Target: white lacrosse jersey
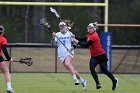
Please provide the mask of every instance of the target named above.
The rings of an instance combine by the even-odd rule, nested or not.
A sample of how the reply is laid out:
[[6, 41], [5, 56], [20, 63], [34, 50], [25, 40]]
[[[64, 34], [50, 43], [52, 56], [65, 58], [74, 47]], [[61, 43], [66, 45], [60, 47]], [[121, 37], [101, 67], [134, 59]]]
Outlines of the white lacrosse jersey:
[[[72, 50], [73, 49], [72, 42], [73, 41], [73, 38], [71, 37], [71, 33], [70, 32], [66, 32], [65, 34], [63, 34], [64, 33], [58, 32], [56, 34], [57, 37], [58, 37], [58, 39], [55, 37], [55, 42], [56, 42], [58, 49], [57, 51], [58, 51], [58, 57], [60, 57], [60, 60], [61, 58], [65, 58], [67, 55], [71, 55], [73, 57], [74, 54], [74, 50]], [[65, 48], [65, 46], [70, 50], [72, 50], [70, 54], [68, 50]], [[62, 61], [64, 61], [63, 59]], [[58, 39], [60, 39], [58, 40]], [[62, 41], [60, 42], [60, 41]], [[61, 42], [63, 42], [61, 43]], [[64, 43], [62, 44], [62, 43]], [[64, 46], [64, 45], [66, 45]], [[60, 40], [60, 41], [59, 40]], [[64, 45], [63, 44], [64, 44]], [[71, 54], [72, 53], [72, 54]], [[73, 54], [73, 55], [72, 54]]]

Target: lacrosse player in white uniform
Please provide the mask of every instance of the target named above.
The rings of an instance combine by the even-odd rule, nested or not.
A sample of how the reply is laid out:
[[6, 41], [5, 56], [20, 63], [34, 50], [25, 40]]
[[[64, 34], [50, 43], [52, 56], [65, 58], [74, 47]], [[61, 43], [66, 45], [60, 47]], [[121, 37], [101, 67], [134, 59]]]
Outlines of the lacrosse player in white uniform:
[[72, 61], [73, 61], [74, 53], [74, 49], [72, 45], [72, 41], [73, 43], [75, 39], [71, 37], [72, 35], [72, 33], [67, 31], [66, 28], [66, 26], [67, 28], [66, 23], [62, 22], [59, 23], [60, 32], [55, 33], [54, 31], [52, 34], [55, 38], [55, 44], [57, 45], [58, 49], [58, 57], [60, 58], [61, 64], [62, 62], [64, 66], [69, 72], [72, 76], [75, 83], [75, 85], [79, 85], [80, 81], [82, 85], [84, 90], [86, 90], [86, 85], [87, 87], [86, 83], [86, 79], [85, 81], [80, 75], [74, 68]]

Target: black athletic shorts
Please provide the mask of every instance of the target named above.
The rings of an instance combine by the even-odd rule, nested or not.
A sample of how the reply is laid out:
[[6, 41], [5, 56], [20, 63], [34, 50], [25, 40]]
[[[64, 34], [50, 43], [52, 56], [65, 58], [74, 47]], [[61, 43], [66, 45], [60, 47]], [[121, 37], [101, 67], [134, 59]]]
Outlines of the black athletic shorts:
[[4, 60], [2, 56], [0, 56], [0, 62], [3, 62]]

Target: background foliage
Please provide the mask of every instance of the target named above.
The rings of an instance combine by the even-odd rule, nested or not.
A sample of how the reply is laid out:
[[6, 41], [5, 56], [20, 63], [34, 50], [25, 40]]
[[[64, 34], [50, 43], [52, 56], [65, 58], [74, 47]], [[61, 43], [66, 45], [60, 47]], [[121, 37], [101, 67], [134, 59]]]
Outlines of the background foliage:
[[[39, 25], [39, 20], [42, 18], [47, 17], [47, 18], [50, 22], [52, 26], [51, 26], [53, 31], [58, 31], [58, 25], [59, 21], [55, 16], [55, 15], [50, 12], [48, 6], [0, 6], [0, 25], [3, 25], [6, 29], [5, 37], [7, 37], [9, 42], [12, 43], [18, 43], [20, 42], [25, 43], [23, 42], [30, 43], [50, 43], [51, 39], [51, 35], [48, 31], [47, 33], [44, 28]], [[86, 27], [90, 22], [94, 22], [96, 21], [99, 23], [103, 23], [103, 18], [104, 20], [103, 13], [103, 7], [53, 7], [56, 8], [60, 15], [61, 15], [62, 19], [69, 19], [75, 23], [74, 26], [71, 31], [78, 36], [85, 36], [86, 32]], [[140, 5], [140, 1], [138, 0], [110, 0], [109, 3], [109, 23], [132, 24], [140, 24], [140, 11], [139, 13]], [[113, 44], [128, 45], [138, 45], [140, 40], [140, 35], [139, 28], [131, 28], [113, 27], [109, 27], [109, 32], [110, 30], [113, 34]], [[25, 1], [30, 2], [30, 1], [39, 2], [67, 2], [104, 2], [104, 0], [3, 0], [6, 1], [21, 1], [21, 2]], [[103, 31], [103, 28], [99, 27], [98, 32]]]

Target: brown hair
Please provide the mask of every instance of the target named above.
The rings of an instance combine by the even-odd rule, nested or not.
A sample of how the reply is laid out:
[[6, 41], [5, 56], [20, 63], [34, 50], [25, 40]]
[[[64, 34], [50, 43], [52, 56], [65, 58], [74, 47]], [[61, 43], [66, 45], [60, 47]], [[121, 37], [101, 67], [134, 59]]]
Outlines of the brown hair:
[[2, 33], [4, 32], [0, 32], [0, 35], [4, 34]]
[[62, 21], [65, 22], [68, 27], [73, 27], [74, 23], [75, 22], [71, 22], [71, 20], [67, 19]]

